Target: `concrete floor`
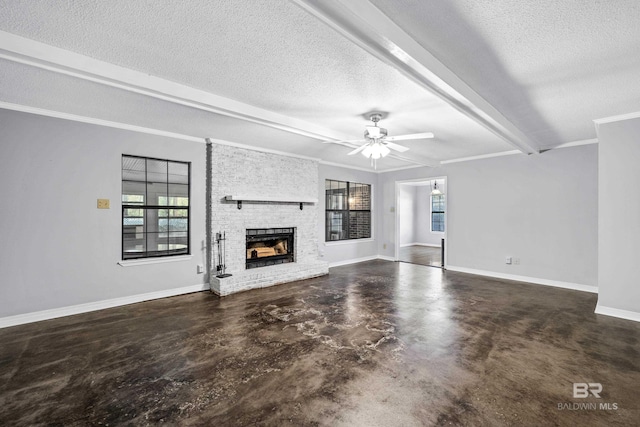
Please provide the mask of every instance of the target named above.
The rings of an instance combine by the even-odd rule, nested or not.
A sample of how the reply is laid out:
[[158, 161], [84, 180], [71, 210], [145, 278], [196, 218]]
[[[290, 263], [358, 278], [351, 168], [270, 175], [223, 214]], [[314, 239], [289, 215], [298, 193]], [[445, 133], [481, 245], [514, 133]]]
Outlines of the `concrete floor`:
[[404, 262], [428, 266], [432, 266], [441, 268], [442, 264], [441, 262], [442, 256], [440, 247], [431, 247], [416, 245], [400, 247], [398, 260]]
[[[451, 272], [412, 264], [374, 261], [334, 268], [328, 276], [220, 298], [206, 292], [180, 296], [0, 330], [0, 426], [55, 425], [195, 425], [396, 426], [441, 425], [497, 426], [586, 425], [637, 425], [640, 415], [640, 323], [593, 314], [597, 295]], [[572, 398], [575, 382], [602, 383], [601, 398]]]

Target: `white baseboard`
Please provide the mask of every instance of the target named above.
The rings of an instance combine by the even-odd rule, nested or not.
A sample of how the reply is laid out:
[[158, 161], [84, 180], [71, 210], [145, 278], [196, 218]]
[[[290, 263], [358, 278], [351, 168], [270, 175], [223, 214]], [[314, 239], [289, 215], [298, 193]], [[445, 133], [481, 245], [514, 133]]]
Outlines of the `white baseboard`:
[[598, 314], [620, 318], [633, 321], [640, 322], [640, 313], [632, 311], [625, 310], [619, 309], [603, 306], [598, 302], [595, 309], [595, 313]]
[[82, 304], [17, 315], [0, 318], [0, 328], [4, 328], [29, 323], [89, 312], [146, 301], [179, 295], [207, 290], [211, 289], [208, 283], [153, 292]]
[[517, 281], [543, 285], [593, 293], [598, 293], [598, 286], [593, 286], [574, 283], [558, 281], [518, 275], [473, 269], [448, 265], [446, 268], [447, 270], [485, 276], [497, 278]]
[[379, 257], [375, 255], [374, 256], [370, 256], [346, 260], [329, 263], [329, 268], [341, 266], [346, 265], [363, 262], [377, 259]]
[[392, 257], [381, 255], [379, 255], [375, 258], [379, 259], [393, 262], [397, 261]]
[[439, 248], [442, 246], [438, 244], [420, 243], [415, 242], [413, 243], [401, 244], [400, 247], [417, 246], [434, 247]]

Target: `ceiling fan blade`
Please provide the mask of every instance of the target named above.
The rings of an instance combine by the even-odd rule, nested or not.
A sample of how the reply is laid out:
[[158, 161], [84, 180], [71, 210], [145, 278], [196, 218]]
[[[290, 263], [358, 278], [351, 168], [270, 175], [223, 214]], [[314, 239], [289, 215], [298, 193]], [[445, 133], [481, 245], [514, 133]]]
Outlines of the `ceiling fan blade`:
[[365, 142], [365, 140], [363, 139], [359, 139], [355, 140], [340, 140], [336, 141], [332, 140], [326, 140], [321, 142], [325, 144], [330, 143], [338, 144], [343, 143], [350, 143], [361, 142]]
[[404, 152], [408, 150], [409, 150], [409, 148], [396, 144], [392, 142], [388, 142], [388, 139], [384, 144], [389, 148], [399, 152]]
[[434, 138], [434, 134], [430, 132], [423, 132], [425, 133], [421, 133], [404, 135], [388, 137], [385, 138], [386, 141], [397, 141], [406, 140], [421, 139]]
[[348, 155], [352, 155], [356, 154], [365, 149], [368, 145], [369, 144], [364, 144], [354, 150], [348, 153]]

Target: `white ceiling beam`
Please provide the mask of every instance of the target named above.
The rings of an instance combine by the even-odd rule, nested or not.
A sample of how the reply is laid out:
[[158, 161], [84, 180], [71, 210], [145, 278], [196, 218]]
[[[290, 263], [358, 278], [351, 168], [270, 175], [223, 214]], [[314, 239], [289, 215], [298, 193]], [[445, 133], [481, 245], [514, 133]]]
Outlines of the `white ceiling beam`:
[[427, 89], [464, 114], [493, 132], [524, 153], [530, 154], [540, 152], [538, 145], [506, 118], [493, 106], [478, 94], [429, 52], [371, 3], [367, 0], [350, 0], [342, 2], [321, 0], [290, 0], [371, 54], [396, 68], [423, 87]]
[[186, 106], [275, 128], [303, 136], [325, 140], [329, 139], [342, 140], [352, 137], [318, 125], [217, 95], [144, 73], [119, 66], [9, 33], [0, 30], [0, 58], [71, 76]]

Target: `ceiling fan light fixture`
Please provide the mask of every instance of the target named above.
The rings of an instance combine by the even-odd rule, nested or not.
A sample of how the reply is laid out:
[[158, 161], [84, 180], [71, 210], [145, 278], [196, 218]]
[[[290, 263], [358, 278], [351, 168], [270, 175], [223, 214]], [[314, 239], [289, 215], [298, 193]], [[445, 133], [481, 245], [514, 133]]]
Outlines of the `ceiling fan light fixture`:
[[367, 158], [371, 158], [375, 160], [382, 158], [390, 153], [390, 149], [386, 147], [383, 143], [376, 141], [369, 145], [362, 151], [362, 155]]
[[387, 136], [387, 129], [376, 126], [365, 126], [366, 130], [364, 134], [365, 138], [374, 139], [378, 139], [383, 138]]

